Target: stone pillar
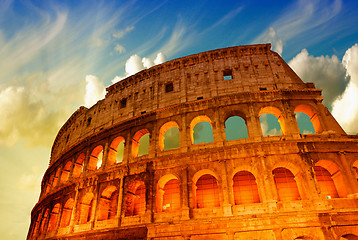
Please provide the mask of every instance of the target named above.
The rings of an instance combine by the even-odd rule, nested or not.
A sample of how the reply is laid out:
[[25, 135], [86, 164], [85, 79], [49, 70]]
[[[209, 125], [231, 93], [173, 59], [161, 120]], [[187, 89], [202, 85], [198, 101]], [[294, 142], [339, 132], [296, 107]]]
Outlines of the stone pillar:
[[71, 215], [70, 223], [69, 227], [70, 225], [70, 233], [72, 233], [74, 229], [74, 225], [78, 222], [78, 219], [79, 215], [77, 214], [79, 207], [78, 209], [79, 195], [78, 184], [75, 191], [75, 193], [74, 204]]
[[105, 169], [107, 168], [108, 162], [108, 158], [109, 146], [109, 142], [108, 144], [109, 139], [107, 139], [107, 142], [106, 140], [105, 145], [103, 151], [102, 164], [100, 168]]
[[353, 176], [352, 170], [350, 167], [346, 158], [346, 152], [342, 151], [338, 152], [338, 153], [340, 160], [341, 163], [343, 167], [343, 169], [341, 169], [342, 175], [343, 178], [346, 185], [348, 195], [358, 193], [358, 189], [357, 182], [354, 175]]
[[222, 188], [223, 199], [223, 203], [222, 207], [223, 207], [224, 216], [231, 216], [233, 215], [232, 210], [231, 200], [229, 192], [230, 192], [230, 187], [226, 161], [223, 162], [224, 166], [224, 174], [225, 175], [221, 176]]
[[182, 170], [182, 176], [180, 184], [181, 196], [181, 206], [182, 214], [181, 218], [182, 220], [186, 220], [190, 218], [189, 212], [190, 207], [189, 202], [189, 187], [188, 183], [189, 181], [188, 177], [189, 177], [187, 168], [183, 169]]
[[121, 225], [122, 211], [123, 192], [123, 187], [124, 189], [123, 182], [124, 181], [123, 176], [120, 180], [120, 185], [118, 189], [119, 193], [118, 191], [118, 199], [117, 208], [116, 219], [118, 219], [118, 226], [120, 226]]
[[277, 201], [278, 199], [277, 191], [272, 172], [267, 169], [266, 160], [267, 160], [265, 155], [262, 154], [264, 153], [259, 153], [258, 159], [260, 160], [258, 163], [258, 172], [262, 172], [262, 177], [257, 179], [260, 179], [264, 181], [260, 184], [257, 185], [263, 185], [265, 195], [263, 196], [262, 197], [262, 202], [268, 202]]
[[86, 174], [88, 171], [87, 167], [88, 167], [90, 156], [89, 148], [87, 148], [86, 151], [86, 153], [84, 161], [82, 174], [81, 174], [82, 176]]
[[225, 134], [225, 127], [223, 123], [222, 114], [221, 115], [220, 110], [219, 108], [216, 112], [215, 110], [214, 118], [212, 122], [213, 131], [213, 135], [214, 141], [216, 144], [216, 146], [220, 147], [223, 146], [226, 139]]
[[261, 125], [260, 122], [259, 117], [256, 113], [254, 108], [250, 103], [249, 108], [249, 115], [246, 120], [248, 134], [249, 138], [253, 138], [262, 137]]

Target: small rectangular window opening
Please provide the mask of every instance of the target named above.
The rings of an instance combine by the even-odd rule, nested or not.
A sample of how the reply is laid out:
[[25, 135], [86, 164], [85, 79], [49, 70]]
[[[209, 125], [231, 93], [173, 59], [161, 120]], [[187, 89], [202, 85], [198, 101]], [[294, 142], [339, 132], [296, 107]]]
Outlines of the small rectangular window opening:
[[202, 97], [197, 97], [197, 100], [202, 100], [204, 98]]
[[260, 91], [264, 91], [268, 89], [267, 88], [261, 87], [260, 86]]
[[128, 99], [124, 98], [120, 101], [120, 108], [125, 108], [126, 106], [127, 100]]
[[141, 114], [145, 114], [146, 112], [147, 111], [142, 111]]
[[232, 80], [233, 78], [232, 74], [232, 70], [224, 70], [223, 75], [224, 80]]
[[173, 90], [173, 84], [171, 81], [169, 84], [168, 82], [165, 86], [165, 91], [166, 93], [174, 91]]

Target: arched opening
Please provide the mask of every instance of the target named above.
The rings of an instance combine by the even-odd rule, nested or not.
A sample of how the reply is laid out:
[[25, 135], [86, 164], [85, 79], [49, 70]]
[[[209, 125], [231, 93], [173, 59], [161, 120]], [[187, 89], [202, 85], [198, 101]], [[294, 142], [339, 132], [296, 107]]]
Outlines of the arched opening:
[[116, 187], [114, 186], [109, 186], [102, 192], [101, 197], [99, 203], [98, 220], [104, 220], [111, 219], [115, 218], [117, 212], [118, 198], [118, 191]]
[[45, 227], [45, 226], [47, 223], [47, 218], [48, 220], [50, 210], [48, 209], [47, 208], [41, 220], [40, 229], [39, 234], [40, 234], [44, 233]]
[[160, 178], [157, 185], [156, 200], [157, 212], [169, 211], [178, 210], [180, 209], [180, 190], [179, 181], [177, 177], [172, 174], [168, 174]]
[[320, 133], [323, 131], [321, 126], [317, 112], [311, 107], [307, 105], [298, 105], [293, 112], [302, 113], [304, 114], [296, 114], [297, 123], [298, 123], [300, 130], [301, 134], [310, 133]]
[[191, 122], [190, 125], [190, 132], [191, 136], [192, 144], [203, 143], [209, 143], [214, 142], [213, 136], [213, 132], [211, 123], [211, 119], [204, 115], [203, 115], [195, 117]]
[[76, 160], [74, 164], [73, 171], [73, 175], [72, 173], [73, 178], [78, 178], [81, 174], [83, 170], [83, 165], [85, 157], [85, 154], [83, 153], [81, 153]]
[[341, 240], [358, 240], [358, 236], [353, 234], [345, 234], [347, 235], [343, 235], [340, 239]]
[[217, 180], [215, 177], [209, 174], [205, 174], [200, 177], [197, 181], [195, 186], [196, 188], [196, 207], [199, 208], [209, 208], [218, 207], [220, 206], [219, 191]]
[[51, 186], [56, 187], [57, 186], [59, 181], [60, 175], [60, 168], [58, 167], [54, 176], [53, 183], [53, 185]]
[[247, 171], [241, 171], [237, 173], [236, 173], [233, 178], [233, 186], [235, 205], [251, 203], [259, 203], [260, 201], [256, 180], [253, 174]]
[[278, 108], [270, 106], [269, 107], [265, 107], [260, 110], [259, 115], [262, 133], [264, 137], [269, 136], [276, 136], [284, 134], [286, 134], [285, 120], [282, 115], [281, 111]]
[[291, 171], [285, 168], [281, 167], [280, 167], [273, 170], [274, 179], [278, 195], [278, 200], [281, 201], [288, 201], [297, 200], [301, 199], [295, 178]]
[[71, 217], [74, 204], [74, 200], [75, 199], [71, 198], [66, 201], [66, 202], [63, 209], [62, 214], [60, 226], [61, 228], [69, 226], [70, 224]]
[[103, 158], [103, 147], [100, 145], [99, 145], [93, 149], [89, 159], [88, 166], [87, 168], [90, 170], [91, 170], [99, 169], [101, 167]]
[[[315, 167], [321, 167], [329, 172], [330, 175], [332, 180], [333, 180], [334, 186], [337, 192], [338, 194], [337, 198], [338, 197], [342, 198], [346, 197], [348, 192], [344, 182], [343, 176], [337, 165], [333, 162], [328, 160], [319, 160], [315, 165]], [[319, 182], [318, 183], [319, 186], [323, 194], [324, 193], [329, 190], [323, 190], [329, 187], [327, 182], [327, 186], [322, 189], [321, 188], [320, 184], [323, 184]], [[334, 191], [332, 188], [333, 186], [331, 186], [331, 192], [333, 195]], [[317, 176], [316, 174], [316, 178], [318, 182]], [[331, 196], [329, 195], [324, 195], [327, 196]]]
[[47, 230], [49, 232], [55, 230], [59, 214], [60, 206], [60, 205], [58, 202], [53, 208], [50, 214], [50, 217]]
[[135, 181], [128, 190], [127, 192], [126, 205], [126, 211], [125, 215], [128, 216], [140, 215], [145, 213], [146, 207], [146, 189], [144, 183], [140, 181]]
[[45, 194], [46, 194], [50, 191], [52, 183], [53, 183], [54, 175], [52, 174], [49, 178], [49, 179], [46, 184]]
[[331, 175], [326, 169], [320, 166], [314, 166], [314, 170], [318, 186], [319, 186], [321, 193], [326, 198], [328, 199], [333, 198], [338, 198], [338, 193], [335, 185]]
[[356, 160], [353, 164], [353, 173], [355, 177], [357, 180], [358, 182], [358, 160]]
[[92, 219], [92, 215], [93, 201], [94, 197], [93, 193], [86, 193], [82, 198], [80, 202], [79, 220], [79, 224], [84, 224], [88, 222]]
[[233, 117], [229, 117], [225, 122], [225, 130], [226, 140], [228, 141], [246, 138], [248, 138], [248, 136], [247, 127], [244, 119], [238, 116], [231, 116]]
[[171, 121], [166, 123], [160, 128], [159, 135], [159, 147], [161, 151], [164, 151], [172, 149], [179, 148], [179, 127], [177, 123], [173, 121]]
[[116, 137], [111, 143], [109, 149], [108, 156], [108, 160], [107, 160], [109, 165], [112, 165], [116, 163], [120, 163], [123, 161], [124, 153], [124, 149], [125, 141], [123, 137], [119, 136], [120, 137]]
[[72, 162], [70, 161], [68, 161], [64, 167], [62, 171], [61, 178], [60, 182], [63, 183], [67, 182], [69, 178], [71, 169], [71, 166]]
[[135, 157], [139, 157], [145, 155], [149, 153], [149, 143], [150, 139], [149, 132], [147, 129], [143, 129], [135, 133], [132, 140], [132, 156]]
[[41, 213], [38, 213], [36, 220], [33, 227], [32, 234], [30, 235], [35, 236], [39, 233], [40, 223]]

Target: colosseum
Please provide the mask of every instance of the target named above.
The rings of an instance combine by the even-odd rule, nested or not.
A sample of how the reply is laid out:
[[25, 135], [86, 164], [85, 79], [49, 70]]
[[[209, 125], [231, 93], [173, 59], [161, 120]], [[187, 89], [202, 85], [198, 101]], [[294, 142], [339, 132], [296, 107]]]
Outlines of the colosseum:
[[[31, 214], [31, 223], [27, 239], [48, 239], [69, 240], [90, 239], [211, 240], [229, 240], [256, 239], [261, 240], [312, 239], [358, 239], [358, 136], [346, 134], [323, 104], [322, 89], [316, 89], [314, 83], [304, 83], [278, 54], [270, 50], [271, 44], [252, 45], [232, 47], [204, 52], [172, 60], [142, 71], [108, 87], [105, 99], [98, 101], [92, 108], [80, 107], [63, 125], [55, 139], [51, 152], [50, 164], [43, 177], [40, 197]], [[276, 121], [279, 132], [270, 136], [265, 129], [261, 118], [269, 116]], [[310, 125], [313, 130], [310, 134], [303, 130], [295, 118], [300, 115], [307, 116], [305, 124]]]

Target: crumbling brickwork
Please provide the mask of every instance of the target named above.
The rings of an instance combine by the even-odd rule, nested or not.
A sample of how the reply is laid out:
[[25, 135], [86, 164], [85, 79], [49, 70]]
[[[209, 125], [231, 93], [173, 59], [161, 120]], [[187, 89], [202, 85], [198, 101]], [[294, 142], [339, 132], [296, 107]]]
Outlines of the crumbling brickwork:
[[[313, 83], [304, 83], [290, 68], [277, 53], [270, 50], [270, 43], [226, 48], [201, 53], [169, 61], [138, 73], [108, 87], [106, 97], [89, 109], [82, 107], [73, 114], [59, 131], [52, 148], [50, 164], [43, 178], [40, 198], [32, 212], [28, 239], [133, 239], [174, 240], [221, 239], [225, 240], [254, 239], [358, 239], [358, 185], [357, 180], [358, 154], [358, 137], [346, 134], [322, 103], [321, 90], [315, 88]], [[280, 136], [265, 136], [260, 121], [261, 114], [272, 114], [277, 118], [281, 129]], [[228, 140], [225, 123], [233, 116], [241, 118], [246, 136]], [[194, 135], [196, 125], [203, 122], [207, 123], [212, 132], [212, 142], [196, 143]], [[296, 112], [307, 114], [314, 129], [314, 134], [306, 134], [301, 131], [295, 118]], [[165, 146], [166, 132], [176, 128], [178, 144], [170, 149]], [[148, 147], [143, 143], [145, 138], [150, 141]]]

